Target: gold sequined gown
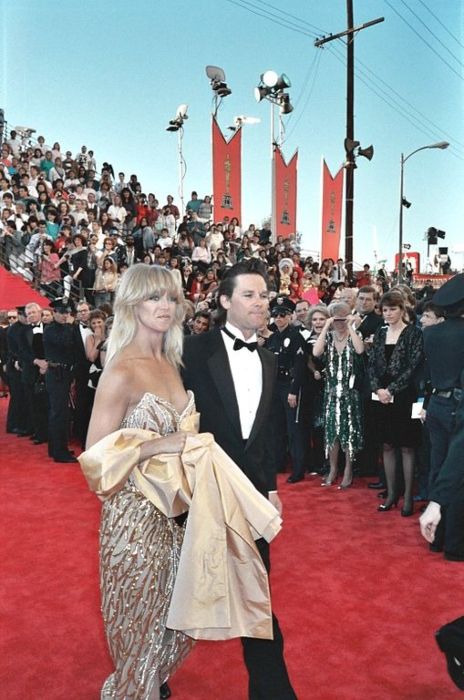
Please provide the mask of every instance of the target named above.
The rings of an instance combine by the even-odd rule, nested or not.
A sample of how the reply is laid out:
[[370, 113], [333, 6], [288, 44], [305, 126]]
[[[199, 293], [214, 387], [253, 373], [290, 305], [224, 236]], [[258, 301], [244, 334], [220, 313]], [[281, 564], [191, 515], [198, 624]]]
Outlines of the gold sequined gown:
[[[159, 686], [171, 676], [191, 649], [194, 641], [180, 632], [167, 629], [166, 623], [184, 532], [174, 519], [167, 518], [137, 490], [130, 477], [124, 487], [104, 503], [100, 531], [100, 571], [102, 598], [102, 610], [107, 638], [115, 670], [105, 681], [101, 695], [102, 700], [159, 700]], [[193, 395], [190, 391], [188, 404], [181, 415], [168, 401], [147, 392], [135, 407], [124, 419], [121, 428], [141, 428], [155, 431], [162, 435], [179, 430], [180, 421], [195, 410]]]

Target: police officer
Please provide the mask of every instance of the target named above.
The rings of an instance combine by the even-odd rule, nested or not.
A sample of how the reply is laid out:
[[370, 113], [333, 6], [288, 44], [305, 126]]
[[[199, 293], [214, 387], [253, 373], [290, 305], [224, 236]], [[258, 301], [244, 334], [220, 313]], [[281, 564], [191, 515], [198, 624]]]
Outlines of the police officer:
[[17, 321], [10, 326], [7, 331], [7, 354], [6, 371], [10, 393], [10, 399], [7, 417], [7, 432], [16, 434], [20, 437], [31, 436], [33, 429], [26, 406], [24, 387], [21, 380], [20, 353], [20, 349], [23, 337], [26, 331], [27, 325], [25, 306], [17, 306]]
[[[430, 433], [431, 451], [430, 490], [434, 493], [434, 487], [448, 454], [450, 443], [456, 427], [456, 410], [462, 394], [461, 377], [464, 367], [464, 274], [459, 274], [447, 282], [433, 297], [434, 303], [445, 308], [446, 321], [424, 329], [424, 347], [433, 388], [427, 410], [426, 423]], [[446, 559], [464, 562], [464, 498], [459, 498], [442, 509], [442, 518], [436, 532], [434, 541], [430, 546], [433, 551], [444, 551]]]
[[43, 337], [45, 358], [49, 364], [45, 377], [49, 400], [49, 454], [55, 462], [64, 463], [69, 463], [78, 461], [68, 449], [69, 415], [69, 394], [75, 357], [73, 328], [68, 322], [71, 309], [67, 298], [55, 299], [51, 304], [53, 309], [54, 321], [45, 327]]
[[302, 405], [302, 394], [305, 387], [306, 366], [305, 341], [298, 328], [290, 324], [295, 306], [291, 300], [285, 297], [277, 297], [271, 309], [271, 314], [274, 320], [276, 330], [266, 342], [266, 348], [275, 354], [277, 358], [277, 393], [275, 411], [282, 419], [285, 413], [285, 420], [279, 420], [278, 425], [286, 426], [286, 430], [277, 433], [275, 437], [276, 462], [278, 471], [284, 471], [287, 451], [287, 439], [292, 462], [292, 472], [287, 481], [292, 484], [304, 479], [306, 460], [305, 440], [307, 435], [305, 417], [301, 411]]

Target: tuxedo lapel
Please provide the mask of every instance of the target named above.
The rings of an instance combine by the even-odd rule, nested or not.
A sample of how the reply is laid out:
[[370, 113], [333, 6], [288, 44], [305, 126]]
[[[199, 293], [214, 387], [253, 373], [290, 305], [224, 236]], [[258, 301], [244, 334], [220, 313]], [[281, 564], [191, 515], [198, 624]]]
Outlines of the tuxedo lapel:
[[219, 331], [217, 332], [213, 352], [207, 361], [208, 367], [219, 394], [225, 410], [240, 439], [242, 438], [239, 409], [232, 376], [226, 350]]
[[250, 435], [247, 442], [247, 449], [258, 434], [263, 425], [264, 417], [269, 415], [268, 407], [272, 399], [273, 391], [274, 369], [275, 369], [273, 356], [259, 347], [258, 352], [262, 366], [262, 391], [260, 400]]

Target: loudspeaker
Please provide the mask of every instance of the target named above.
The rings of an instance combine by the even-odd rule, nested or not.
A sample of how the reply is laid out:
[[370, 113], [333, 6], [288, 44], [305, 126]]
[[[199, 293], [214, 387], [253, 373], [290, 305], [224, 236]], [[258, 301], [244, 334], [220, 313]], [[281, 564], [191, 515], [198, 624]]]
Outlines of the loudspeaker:
[[373, 158], [374, 152], [374, 148], [372, 145], [364, 149], [360, 148], [358, 150], [358, 156], [362, 156], [367, 158], [369, 161]]

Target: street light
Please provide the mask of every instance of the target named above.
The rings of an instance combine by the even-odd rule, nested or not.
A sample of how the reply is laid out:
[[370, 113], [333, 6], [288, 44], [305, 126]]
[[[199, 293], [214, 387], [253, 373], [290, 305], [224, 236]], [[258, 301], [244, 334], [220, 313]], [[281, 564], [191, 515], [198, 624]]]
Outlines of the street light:
[[[272, 202], [271, 229], [274, 237], [275, 235], [276, 211], [275, 172], [274, 162], [276, 146], [281, 147], [283, 140], [283, 125], [282, 116], [291, 113], [293, 110], [289, 94], [285, 91], [291, 86], [291, 82], [287, 75], [283, 73], [279, 76], [274, 70], [267, 70], [260, 75], [260, 82], [254, 90], [255, 98], [260, 103], [264, 98], [271, 103], [271, 150], [272, 172], [272, 189], [271, 194]], [[277, 140], [275, 137], [275, 107], [279, 106], [279, 134]]]
[[401, 154], [400, 165], [400, 200], [399, 223], [399, 237], [398, 260], [398, 282], [402, 284], [403, 276], [402, 264], [403, 256], [403, 206], [407, 206], [404, 196], [404, 165], [407, 160], [420, 151], [428, 149], [438, 149], [445, 150], [450, 144], [445, 141], [435, 143], [417, 148], [405, 157], [403, 153]]
[[188, 118], [187, 112], [188, 108], [188, 104], [180, 104], [176, 111], [176, 115], [173, 119], [169, 121], [169, 125], [165, 129], [170, 132], [177, 132], [178, 136], [179, 175], [179, 193], [181, 205], [182, 218], [184, 214], [183, 180], [185, 176], [186, 166], [183, 154], [183, 124]]

